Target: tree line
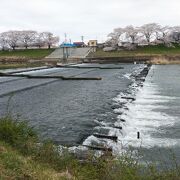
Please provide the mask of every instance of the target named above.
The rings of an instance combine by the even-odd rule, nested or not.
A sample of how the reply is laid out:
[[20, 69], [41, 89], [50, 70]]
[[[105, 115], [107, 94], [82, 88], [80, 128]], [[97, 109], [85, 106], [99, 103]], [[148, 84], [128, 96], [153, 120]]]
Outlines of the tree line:
[[54, 36], [53, 33], [49, 32], [39, 32], [31, 30], [24, 30], [22, 31], [9, 31], [0, 33], [0, 49], [2, 50], [11, 49], [15, 50], [17, 48], [30, 48], [39, 47], [37, 48], [48, 47], [49, 49], [53, 46], [58, 44], [59, 42], [59, 38], [58, 36]]
[[135, 27], [131, 25], [127, 26], [123, 28], [119, 27], [120, 28], [116, 28], [108, 35], [108, 39], [106, 42], [106, 46], [113, 47], [115, 48], [119, 46], [123, 46], [123, 44], [128, 44], [127, 48], [132, 48], [136, 45], [144, 45], [159, 44], [163, 44], [169, 47], [174, 43], [180, 43], [180, 26], [173, 26], [175, 27], [167, 26], [162, 26], [156, 23], [148, 23], [150, 24], [145, 24], [139, 27]]

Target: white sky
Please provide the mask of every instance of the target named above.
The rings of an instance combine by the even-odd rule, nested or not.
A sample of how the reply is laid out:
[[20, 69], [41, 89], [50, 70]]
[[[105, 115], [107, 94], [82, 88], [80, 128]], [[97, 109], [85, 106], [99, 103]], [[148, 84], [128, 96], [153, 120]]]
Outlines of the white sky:
[[82, 34], [87, 42], [88, 39], [97, 39], [100, 41], [106, 40], [107, 34], [111, 32], [114, 28], [127, 26], [131, 24], [135, 26], [139, 26], [143, 24], [155, 22], [164, 25], [180, 25], [180, 0], [0, 0], [0, 32], [8, 30], [25, 30], [30, 29], [40, 31], [50, 31], [61, 37], [59, 38], [64, 41], [64, 33], [66, 32], [68, 36], [68, 39], [72, 38], [72, 41], [79, 41]]

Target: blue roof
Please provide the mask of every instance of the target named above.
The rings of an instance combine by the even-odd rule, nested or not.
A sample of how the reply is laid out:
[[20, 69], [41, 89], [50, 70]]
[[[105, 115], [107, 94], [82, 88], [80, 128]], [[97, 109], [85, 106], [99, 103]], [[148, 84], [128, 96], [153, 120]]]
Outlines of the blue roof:
[[63, 48], [64, 47], [75, 47], [75, 45], [70, 43], [63, 43], [59, 46]]

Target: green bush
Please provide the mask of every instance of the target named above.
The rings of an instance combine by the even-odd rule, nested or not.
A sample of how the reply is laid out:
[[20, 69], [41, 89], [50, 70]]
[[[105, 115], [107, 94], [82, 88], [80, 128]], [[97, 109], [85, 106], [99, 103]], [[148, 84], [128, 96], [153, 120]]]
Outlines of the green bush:
[[66, 167], [70, 167], [74, 165], [72, 164], [76, 164], [76, 160], [75, 159], [71, 154], [64, 150], [64, 151], [60, 153], [58, 150], [58, 147], [54, 145], [51, 141], [47, 141], [40, 144], [39, 145], [37, 149], [36, 147], [36, 150], [33, 155], [34, 156], [34, 160], [36, 160], [36, 161], [48, 164], [51, 164], [52, 167], [57, 170], [63, 170], [68, 168]]
[[26, 122], [20, 122], [16, 120], [12, 120], [12, 118], [10, 117], [5, 117], [0, 119], [0, 140], [5, 142], [9, 144], [14, 147], [19, 148], [17, 149], [24, 150], [21, 148], [26, 148], [26, 146], [28, 146], [34, 142], [37, 141], [37, 135], [34, 130], [31, 127], [30, 128]]
[[[11, 119], [10, 117], [0, 118], [0, 178], [1, 176], [1, 167], [10, 173], [12, 172], [15, 176], [20, 174], [25, 170], [23, 170], [27, 163], [25, 162], [32, 162], [38, 165], [42, 165], [45, 167], [51, 167], [52, 173], [57, 172], [59, 173], [64, 172], [68, 172], [74, 179], [81, 180], [180, 180], [180, 169], [178, 165], [174, 168], [171, 169], [161, 170], [157, 166], [152, 164], [148, 164], [144, 166], [139, 163], [138, 158], [134, 159], [130, 153], [124, 154], [117, 159], [116, 159], [108, 154], [104, 154], [101, 158], [96, 158], [91, 155], [82, 161], [76, 158], [72, 155], [65, 151], [60, 153], [58, 147], [49, 141], [45, 142], [39, 142], [36, 134], [32, 128], [27, 125], [27, 123]], [[21, 161], [23, 160], [18, 156], [21, 155], [26, 161]], [[8, 148], [2, 144], [8, 144], [9, 148]], [[12, 151], [7, 149], [11, 149], [12, 146]], [[7, 153], [9, 151], [12, 153]], [[17, 151], [17, 153], [13, 152]]]
[[32, 160], [33, 159], [38, 162], [46, 163], [47, 164], [51, 164], [53, 168], [58, 169], [64, 169], [71, 164], [73, 164], [75, 160], [73, 158], [69, 153], [63, 151], [63, 155], [59, 153], [57, 146], [54, 145], [51, 141], [41, 142], [40, 142], [36, 133], [33, 129], [33, 128], [29, 127], [27, 123], [25, 122], [14, 120], [10, 117], [3, 117], [5, 118], [0, 118], [0, 141], [4, 142], [8, 144], [16, 149], [25, 155], [32, 156]]

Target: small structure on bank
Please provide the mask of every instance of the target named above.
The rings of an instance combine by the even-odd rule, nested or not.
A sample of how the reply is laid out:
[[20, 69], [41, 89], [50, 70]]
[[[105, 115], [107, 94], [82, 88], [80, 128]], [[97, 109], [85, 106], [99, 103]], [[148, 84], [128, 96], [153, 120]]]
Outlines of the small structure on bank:
[[60, 46], [61, 49], [62, 47], [63, 51], [63, 60], [67, 60], [70, 54], [70, 53], [69, 49], [72, 48], [76, 47], [75, 46], [74, 44], [68, 43], [62, 43]]
[[98, 41], [96, 40], [89, 40], [88, 45], [90, 47], [97, 47]]
[[93, 52], [96, 52], [96, 49], [98, 45], [98, 41], [96, 40], [89, 40], [88, 45], [88, 46], [92, 48]]

